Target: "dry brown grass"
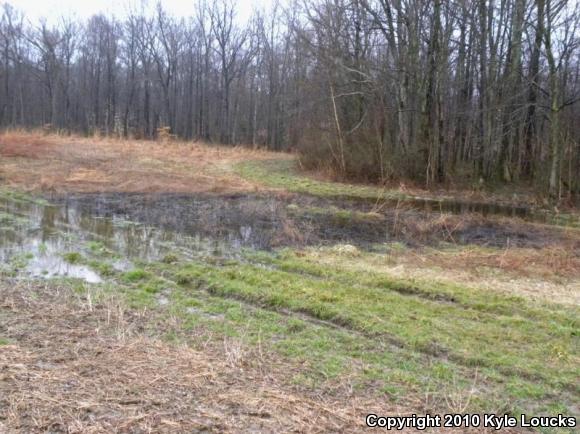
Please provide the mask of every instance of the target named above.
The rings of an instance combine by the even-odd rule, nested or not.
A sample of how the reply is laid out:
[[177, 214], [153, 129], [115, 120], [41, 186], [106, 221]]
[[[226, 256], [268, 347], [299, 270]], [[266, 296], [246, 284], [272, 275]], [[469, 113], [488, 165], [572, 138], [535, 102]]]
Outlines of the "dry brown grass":
[[[406, 213], [404, 217], [401, 217], [396, 210], [393, 225], [393, 234], [404, 237], [424, 243], [433, 240], [443, 240], [451, 242], [455, 242], [454, 235], [457, 231], [465, 228], [468, 223], [465, 216], [460, 216], [442, 213], [429, 215], [427, 218], [424, 214]], [[468, 216], [472, 218], [475, 216]]]
[[[516, 218], [499, 217], [487, 218], [477, 214], [455, 215], [447, 214], [425, 218], [407, 219], [401, 226], [403, 231], [411, 232], [413, 239], [423, 241], [434, 238], [455, 244], [463, 237], [469, 239], [479, 239], [481, 246], [466, 246], [453, 249], [431, 249], [421, 252], [420, 256], [410, 254], [409, 258], [420, 258], [420, 265], [450, 269], [476, 271], [480, 269], [491, 269], [503, 274], [507, 277], [529, 277], [554, 281], [579, 277], [580, 263], [580, 232], [573, 228], [560, 228], [527, 222]], [[494, 247], [494, 233], [499, 235], [498, 241], [506, 245], [502, 248]]]
[[252, 433], [345, 433], [368, 432], [363, 419], [368, 412], [384, 415], [422, 414], [425, 397], [409, 397], [399, 404], [393, 404], [361, 391], [353, 391], [346, 377], [334, 387], [322, 387], [315, 391], [289, 384], [289, 378], [302, 367], [272, 356], [266, 348], [249, 348], [232, 338], [219, 342], [200, 336], [188, 336], [198, 350], [185, 345], [169, 344], [150, 334], [145, 330], [173, 330], [175, 318], [161, 320], [152, 312], [130, 310], [113, 297], [79, 296], [66, 287], [36, 283], [22, 284], [0, 281], [3, 299], [0, 305], [0, 337], [9, 339], [11, 344], [0, 346], [0, 433], [57, 433], [189, 433], [193, 432]]
[[235, 342], [225, 342], [221, 349], [209, 342], [200, 345], [204, 351], [197, 351], [185, 346], [171, 345], [144, 333], [148, 320], [144, 314], [127, 309], [112, 299], [97, 303], [89, 297], [75, 298], [69, 290], [36, 284], [8, 287], [4, 281], [2, 288], [4, 298], [0, 308], [0, 331], [14, 343], [0, 347], [0, 432], [104, 433], [111, 432], [361, 432], [367, 410], [392, 414], [400, 409], [377, 404], [366, 398], [329, 394], [322, 391], [315, 395], [287, 385], [287, 375], [293, 368]]
[[483, 251], [479, 249], [471, 249], [467, 248], [457, 252], [434, 251], [430, 254], [423, 257], [430, 265], [450, 268], [473, 269], [483, 267], [492, 268], [502, 272], [530, 277], [549, 279], [555, 280], [563, 278], [571, 278], [578, 277], [578, 270], [580, 270], [580, 257], [571, 249], [561, 246], [547, 247], [540, 250], [527, 248], [507, 248], [502, 251]]
[[496, 291], [501, 291], [544, 301], [574, 305], [580, 305], [580, 257], [578, 251], [570, 246], [562, 245], [539, 249], [527, 248], [507, 248], [503, 250], [495, 249], [465, 248], [450, 251], [430, 249], [420, 255], [406, 254], [396, 259], [400, 271], [406, 270], [403, 274], [431, 279], [436, 279], [465, 284]]
[[75, 136], [47, 135], [41, 132], [8, 131], [0, 134], [0, 156], [5, 157], [0, 159], [0, 172], [5, 182], [25, 190], [66, 192], [100, 192], [104, 191], [123, 192], [173, 192], [177, 193], [200, 192], [218, 193], [252, 191], [258, 189], [257, 185], [241, 179], [227, 169], [236, 162], [249, 159], [284, 158], [286, 154], [275, 154], [265, 151], [188, 142], [166, 141], [161, 142], [99, 138], [86, 138]]
[[578, 252], [565, 247], [547, 247], [542, 249], [522, 248], [494, 249], [485, 249], [475, 246], [458, 246], [450, 249], [437, 249], [431, 248], [394, 250], [386, 254], [365, 254], [353, 255], [334, 249], [330, 255], [326, 251], [306, 250], [302, 253], [316, 261], [329, 266], [363, 273], [367, 272], [384, 273], [391, 277], [428, 282], [439, 282], [516, 295], [544, 302], [580, 305], [580, 277], [578, 273], [580, 262]]
[[14, 158], [18, 157], [23, 158], [39, 158], [45, 154], [51, 146], [50, 142], [40, 133], [34, 133], [26, 134], [15, 131], [11, 131], [0, 134], [0, 155], [3, 157]]

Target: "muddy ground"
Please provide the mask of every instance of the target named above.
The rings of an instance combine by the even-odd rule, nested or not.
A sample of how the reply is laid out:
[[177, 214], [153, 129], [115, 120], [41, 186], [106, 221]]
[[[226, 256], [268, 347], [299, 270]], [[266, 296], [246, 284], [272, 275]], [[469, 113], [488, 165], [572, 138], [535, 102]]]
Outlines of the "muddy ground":
[[[167, 288], [147, 287], [142, 276], [156, 280], [145, 264], [159, 263], [187, 268], [188, 263], [213, 267], [233, 261], [231, 275], [260, 284], [260, 275], [242, 274], [251, 268], [275, 271], [276, 252], [291, 252], [285, 278], [298, 280], [324, 269], [304, 285], [325, 284], [325, 272], [346, 288], [350, 273], [404, 278], [430, 293], [432, 282], [443, 283], [445, 291], [489, 291], [493, 305], [495, 297], [516, 296], [542, 303], [560, 303], [564, 312], [579, 305], [580, 233], [577, 228], [556, 226], [534, 216], [527, 207], [456, 202], [445, 205], [427, 200], [382, 202], [294, 193], [240, 177], [232, 168], [241, 161], [291, 157], [267, 152], [184, 144], [84, 139], [12, 133], [0, 135], [0, 173], [2, 185], [0, 204], [0, 432], [363, 432], [364, 415], [372, 410], [380, 414], [406, 414], [426, 411], [425, 395], [414, 392], [394, 401], [373, 380], [368, 390], [350, 387], [349, 379], [331, 379], [313, 388], [289, 380], [305, 369], [297, 361], [272, 351], [277, 339], [251, 346], [227, 334], [201, 334], [198, 328], [186, 330], [179, 317], [142, 307], [135, 309], [109, 292], [106, 299], [93, 300], [89, 285], [81, 281], [114, 286], [120, 282], [161, 304]], [[306, 287], [314, 300], [322, 294], [324, 306], [332, 308], [333, 291]], [[178, 285], [198, 285], [196, 274], [170, 274]], [[302, 319], [305, 307], [283, 310], [292, 319]], [[564, 357], [576, 357], [573, 346], [553, 350]], [[266, 307], [261, 299], [247, 307], [253, 311]], [[202, 300], [220, 292], [210, 285]], [[65, 283], [44, 278], [66, 276]], [[255, 257], [271, 253], [263, 264]], [[20, 198], [18, 191], [33, 192]], [[445, 317], [428, 319], [445, 323]]]
[[375, 211], [371, 205], [355, 201], [326, 199], [301, 195], [275, 194], [243, 194], [213, 195], [99, 193], [95, 194], [52, 195], [45, 196], [50, 203], [67, 210], [71, 209], [91, 217], [120, 218], [187, 235], [229, 240], [231, 244], [249, 248], [269, 250], [276, 247], [301, 247], [309, 245], [348, 243], [368, 250], [379, 243], [402, 242], [412, 247], [436, 244], [442, 242], [505, 248], [510, 247], [542, 248], [564, 244], [580, 255], [580, 236], [567, 230], [494, 215], [487, 217], [477, 213], [456, 214], [418, 209], [411, 205], [397, 208], [385, 207]]

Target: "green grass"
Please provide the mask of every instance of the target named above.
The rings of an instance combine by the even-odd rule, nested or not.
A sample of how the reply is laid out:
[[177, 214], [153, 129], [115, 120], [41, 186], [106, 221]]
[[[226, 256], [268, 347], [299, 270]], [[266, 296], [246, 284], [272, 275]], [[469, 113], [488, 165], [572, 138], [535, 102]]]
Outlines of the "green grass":
[[9, 262], [10, 268], [14, 271], [25, 269], [28, 265], [30, 260], [33, 258], [33, 254], [28, 252], [22, 252], [24, 253], [19, 253], [11, 257]]
[[[303, 368], [290, 379], [293, 383], [315, 388], [326, 382], [342, 382], [346, 377], [355, 390], [372, 390], [395, 401], [413, 396], [427, 396], [436, 408], [451, 412], [447, 398], [452, 395], [470, 401], [469, 411], [497, 411], [513, 413], [552, 414], [554, 409], [572, 415], [578, 398], [575, 381], [578, 377], [578, 309], [552, 305], [538, 305], [519, 298], [477, 291], [457, 286], [402, 281], [371, 273], [365, 275], [327, 268], [288, 250], [277, 254], [261, 253], [247, 256], [243, 262], [229, 261], [221, 266], [200, 262], [180, 264], [154, 263], [142, 266], [138, 279], [127, 279], [127, 273], [119, 273], [116, 283], [109, 284], [109, 291], [123, 295], [132, 307], [164, 310], [168, 318], [179, 318], [180, 329], [170, 333], [171, 340], [185, 339], [192, 330], [197, 337], [201, 330], [213, 339], [236, 338], [248, 345], [258, 346], [295, 362]], [[169, 298], [169, 304], [160, 307], [156, 301], [160, 291]]]
[[62, 255], [63, 259], [67, 262], [71, 264], [78, 264], [82, 262], [83, 262], [83, 256], [78, 252], [67, 252]]
[[296, 161], [285, 159], [283, 160], [248, 161], [237, 164], [234, 169], [239, 175], [247, 179], [261, 183], [271, 187], [280, 188], [293, 192], [324, 197], [374, 200], [383, 199], [404, 199], [408, 197], [399, 192], [375, 186], [357, 185], [334, 182], [321, 181], [300, 174], [295, 168]]
[[85, 247], [90, 253], [92, 255], [99, 258], [114, 258], [119, 256], [105, 246], [105, 244], [99, 241], [90, 241], [85, 244]]
[[[457, 387], [467, 394], [476, 371], [487, 392], [474, 399], [480, 409], [492, 409], [501, 395], [510, 411], [548, 411], [552, 405], [575, 405], [565, 396], [577, 394], [579, 344], [578, 309], [556, 305], [539, 305], [520, 298], [466, 288], [460, 286], [398, 280], [370, 272], [365, 274], [333, 269], [287, 251], [276, 255], [260, 254], [248, 255], [247, 261], [229, 262], [218, 267], [200, 262], [177, 265], [160, 263], [148, 265], [152, 275], [161, 276], [175, 285], [182, 301], [195, 296], [201, 311], [214, 310], [233, 322], [232, 329], [225, 323], [219, 324], [220, 332], [237, 335], [238, 322], [246, 323], [248, 313], [242, 314], [243, 306], [255, 306], [259, 309], [251, 314], [267, 321], [252, 319], [264, 338], [270, 334], [275, 348], [285, 356], [305, 360], [314, 367], [317, 376], [334, 378], [361, 364], [369, 366], [356, 375], [361, 387], [366, 382], [379, 383], [393, 394], [412, 392], [427, 393], [426, 386], [446, 389]], [[335, 326], [316, 324], [313, 320], [327, 321]], [[277, 312], [293, 312], [282, 320]], [[207, 322], [203, 317], [193, 322]]]
[[[457, 297], [461, 303], [451, 303], [453, 288], [423, 288], [404, 282], [391, 281], [384, 278], [364, 278], [338, 273], [335, 277], [324, 271], [317, 276], [307, 263], [303, 268], [295, 261], [281, 263], [279, 269], [269, 270], [247, 264], [217, 268], [197, 264], [188, 266], [187, 271], [203, 280], [212, 294], [226, 297], [237, 298], [268, 307], [289, 309], [356, 330], [370, 336], [381, 336], [398, 345], [402, 345], [429, 354], [442, 354], [468, 366], [493, 366], [507, 372], [528, 376], [545, 377], [556, 385], [558, 378], [540, 372], [552, 355], [546, 352], [551, 350], [559, 362], [573, 351], [573, 338], [577, 325], [572, 313], [559, 317], [540, 309], [520, 308], [521, 299], [511, 301], [500, 296], [490, 297], [489, 303], [481, 303], [479, 295], [468, 301], [459, 290]], [[558, 374], [565, 381], [571, 381], [576, 373], [576, 369], [563, 370], [561, 364], [553, 362], [561, 367]], [[551, 342], [551, 348], [544, 347], [543, 342]], [[184, 271], [179, 271], [178, 277], [183, 276]]]
[[[511, 412], [549, 411], [558, 406], [573, 410], [574, 384], [579, 375], [579, 309], [548, 304], [540, 305], [517, 297], [450, 284], [394, 279], [383, 273], [354, 271], [316, 260], [311, 256], [289, 250], [272, 253], [247, 251], [240, 260], [214, 261], [209, 259], [186, 262], [170, 252], [157, 263], [140, 263], [127, 272], [115, 271], [109, 261], [112, 254], [101, 242], [89, 242], [84, 256], [77, 252], [62, 253], [70, 263], [85, 263], [110, 279], [109, 290], [123, 295], [131, 307], [138, 309], [158, 309], [158, 297], [170, 296], [170, 304], [162, 307], [181, 319], [184, 329], [206, 329], [214, 335], [240, 338], [250, 345], [262, 345], [306, 367], [293, 381], [311, 385], [348, 376], [356, 388], [367, 388], [369, 384], [394, 399], [411, 394], [458, 394], [469, 396], [474, 381], [479, 381], [481, 392], [472, 398], [474, 409], [490, 411], [498, 407]], [[327, 214], [346, 221], [375, 219], [375, 215], [337, 209], [310, 208], [305, 210], [290, 208], [291, 213]], [[322, 259], [346, 253], [338, 249], [319, 249]], [[352, 260], [365, 262], [367, 253], [356, 250], [348, 253]], [[16, 265], [25, 266], [27, 255], [13, 259]]]
[[[115, 255], [99, 242], [88, 242], [82, 253], [70, 252], [62, 254], [69, 262], [86, 263], [108, 279], [98, 290], [122, 295], [132, 308], [176, 318], [180, 328], [167, 334], [173, 340], [206, 333], [208, 339], [238, 338], [248, 345], [258, 346], [293, 361], [302, 368], [289, 378], [294, 383], [314, 388], [326, 382], [348, 382], [352, 388], [388, 396], [389, 401], [423, 396], [439, 410], [452, 411], [446, 398], [453, 395], [470, 402], [469, 411], [547, 414], [577, 412], [580, 347], [579, 308], [533, 302], [520, 297], [432, 281], [397, 279], [372, 270], [357, 271], [322, 261], [347, 252], [351, 261], [368, 261], [367, 253], [355, 250], [344, 252], [340, 248], [318, 249], [321, 260], [304, 252], [285, 250], [274, 253], [247, 251], [238, 260], [204, 259], [188, 262], [171, 252], [156, 263], [136, 263], [134, 269], [124, 272], [116, 271], [108, 261]], [[375, 219], [375, 215], [335, 209], [289, 208], [292, 213], [328, 214], [345, 221]], [[11, 267], [24, 268], [30, 256], [23, 254], [13, 258]], [[321, 194], [343, 194], [322, 183], [313, 188]], [[86, 291], [88, 286], [70, 281], [78, 292]], [[159, 304], [160, 297], [168, 298], [168, 303]]]
[[31, 204], [44, 205], [48, 203], [45, 199], [23, 192], [11, 189], [4, 187], [0, 187], [0, 201], [4, 200], [9, 201], [15, 203], [27, 203]]
[[0, 212], [0, 225], [5, 226], [10, 226], [14, 224], [16, 219], [16, 216], [10, 213], [2, 212]]
[[110, 263], [98, 260], [92, 260], [87, 261], [87, 265], [95, 271], [102, 277], [109, 277], [114, 276], [116, 272], [114, 268]]
[[[304, 387], [315, 388], [347, 378], [352, 389], [374, 393], [394, 401], [415, 397], [428, 397], [430, 404], [442, 411], [458, 411], [449, 404], [448, 396], [459, 396], [470, 402], [469, 411], [496, 411], [512, 413], [553, 414], [555, 410], [573, 415], [579, 403], [577, 385], [580, 335], [577, 308], [533, 303], [522, 298], [441, 283], [395, 279], [383, 273], [370, 272], [362, 273], [325, 265], [300, 252], [284, 250], [276, 253], [247, 251], [240, 260], [139, 263], [137, 268], [126, 272], [109, 270], [109, 281], [96, 287], [101, 291], [123, 297], [131, 308], [160, 315], [176, 327], [166, 333], [167, 339], [196, 345], [204, 339], [237, 339], [247, 345], [273, 352], [301, 367], [288, 380]], [[92, 297], [96, 297], [94, 286], [72, 282], [78, 292], [91, 288]], [[367, 253], [362, 252], [350, 260], [365, 261]], [[333, 249], [322, 250], [322, 255], [332, 255]], [[160, 305], [159, 297], [169, 300]], [[187, 336], [198, 336], [190, 342]]]
[[21, 227], [25, 227], [29, 225], [29, 220], [23, 216], [13, 213], [6, 212], [0, 211], [0, 230], [8, 230], [12, 231], [17, 229]]
[[161, 261], [165, 263], [170, 263], [168, 264], [179, 262], [179, 257], [177, 254], [173, 253], [167, 253], [162, 259]]
[[150, 273], [142, 269], [137, 268], [126, 272], [122, 275], [122, 279], [126, 282], [131, 282], [142, 281], [150, 277], [151, 277]]

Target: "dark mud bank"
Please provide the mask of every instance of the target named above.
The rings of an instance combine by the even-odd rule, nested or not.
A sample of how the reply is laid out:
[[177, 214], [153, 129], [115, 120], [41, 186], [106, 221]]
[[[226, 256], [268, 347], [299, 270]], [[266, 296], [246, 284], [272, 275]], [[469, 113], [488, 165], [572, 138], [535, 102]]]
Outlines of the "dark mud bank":
[[218, 241], [231, 249], [248, 248], [266, 250], [279, 247], [339, 243], [348, 243], [364, 248], [387, 242], [399, 241], [411, 246], [449, 242], [500, 247], [514, 246], [539, 248], [560, 243], [563, 237], [561, 231], [530, 224], [522, 221], [470, 213], [459, 215], [444, 213], [438, 210], [384, 207], [377, 211], [353, 201], [340, 201], [298, 196], [286, 197], [255, 195], [189, 195], [167, 194], [97, 194], [47, 198], [61, 212], [99, 219], [102, 227], [97, 232], [114, 232], [115, 222], [123, 221], [138, 223], [144, 226], [180, 235]]
[[413, 248], [446, 242], [504, 247], [521, 246], [538, 248], [572, 242], [580, 253], [580, 242], [569, 239], [562, 230], [530, 224], [517, 219], [487, 218], [477, 214], [456, 215], [443, 213], [384, 207], [379, 212], [353, 202], [327, 200], [305, 196], [286, 196], [236, 195], [230, 196], [157, 194], [92, 194], [48, 197], [46, 202], [0, 198], [0, 265], [4, 273], [15, 273], [42, 277], [61, 276], [78, 277], [90, 282], [101, 281], [89, 259], [95, 258], [98, 267], [107, 267], [103, 272], [128, 269], [135, 261], [154, 261], [176, 256], [190, 258], [211, 256], [224, 258], [241, 257], [242, 249], [267, 250], [283, 247], [296, 247], [342, 243], [351, 244], [366, 250], [382, 250], [387, 243], [401, 242]]

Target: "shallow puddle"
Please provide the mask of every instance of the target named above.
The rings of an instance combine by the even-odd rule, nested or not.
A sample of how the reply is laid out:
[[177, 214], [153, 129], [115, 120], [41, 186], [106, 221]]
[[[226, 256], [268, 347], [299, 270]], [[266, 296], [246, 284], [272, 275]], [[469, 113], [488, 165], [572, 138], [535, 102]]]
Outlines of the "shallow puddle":
[[93, 195], [87, 196], [52, 198], [48, 204], [0, 198], [0, 260], [4, 267], [8, 267], [17, 272], [36, 277], [64, 276], [84, 279], [89, 282], [100, 282], [100, 276], [89, 267], [78, 263], [80, 258], [102, 258], [104, 252], [110, 268], [120, 270], [129, 269], [133, 260], [159, 260], [169, 253], [187, 257], [207, 255], [226, 256], [234, 255], [244, 247], [260, 249], [268, 247], [268, 242], [255, 226], [269, 223], [262, 221], [248, 221], [236, 218], [234, 224], [225, 224], [223, 217], [190, 198], [187, 207], [175, 205], [175, 199], [159, 197], [155, 199], [143, 196]]
[[[13, 271], [39, 277], [66, 276], [97, 282], [102, 278], [88, 265], [90, 259], [103, 262], [109, 270], [127, 270], [136, 260], [150, 261], [161, 260], [169, 254], [187, 258], [214, 256], [223, 257], [238, 257], [242, 249], [269, 250], [278, 247], [346, 243], [369, 249], [388, 242], [401, 241], [409, 245], [443, 241], [496, 246], [511, 245], [542, 245], [551, 240], [544, 232], [506, 226], [484, 219], [477, 219], [451, 234], [424, 223], [436, 220], [436, 212], [387, 208], [378, 213], [369, 213], [360, 203], [329, 201], [305, 197], [281, 198], [273, 196], [245, 195], [228, 196], [157, 194], [94, 194], [50, 197], [46, 203], [0, 197], [0, 262]], [[422, 239], [418, 241], [416, 231], [428, 227]]]
[[418, 210], [440, 212], [457, 214], [478, 213], [485, 217], [492, 216], [515, 217], [533, 221], [544, 222], [546, 217], [535, 212], [530, 208], [521, 206], [475, 202], [452, 200], [442, 200], [419, 198], [413, 198], [405, 201], [405, 205]]

